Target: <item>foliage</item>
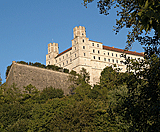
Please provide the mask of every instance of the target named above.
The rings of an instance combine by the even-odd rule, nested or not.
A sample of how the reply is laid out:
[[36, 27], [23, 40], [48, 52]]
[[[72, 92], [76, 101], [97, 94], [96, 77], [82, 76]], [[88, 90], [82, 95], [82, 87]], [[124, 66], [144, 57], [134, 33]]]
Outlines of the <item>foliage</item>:
[[52, 87], [46, 87], [45, 90], [44, 88], [40, 94], [40, 99], [43, 100], [47, 101], [49, 99], [57, 98], [61, 98], [64, 97], [64, 93], [63, 90], [59, 89], [56, 89]]
[[[111, 8], [112, 7], [117, 8], [117, 16], [119, 16], [119, 20], [116, 20], [116, 27], [114, 27], [114, 31], [117, 33], [124, 27], [131, 28], [132, 30], [132, 31], [128, 33], [127, 38], [128, 47], [126, 47], [126, 48], [130, 47], [135, 40], [136, 39], [138, 39], [143, 33], [143, 32], [147, 33], [145, 35], [152, 30], [153, 28], [156, 34], [157, 32], [157, 36], [160, 37], [160, 11], [159, 13], [160, 7], [160, 1], [158, 0], [129, 0], [131, 1], [125, 0], [98, 0], [97, 5], [100, 11], [100, 14], [108, 15]], [[82, 0], [84, 1], [84, 5], [87, 6], [87, 4], [92, 2], [95, 0]]]
[[[159, 123], [160, 122], [159, 118], [160, 98], [160, 71], [160, 59], [156, 55], [152, 55], [149, 59], [145, 60], [143, 65], [139, 64], [133, 66], [133, 71], [138, 66], [140, 70], [134, 74], [131, 72], [129, 75], [127, 83], [128, 93], [128, 97], [124, 99], [123, 109], [123, 113], [125, 113], [125, 115], [126, 119], [130, 122], [131, 126], [130, 127], [130, 132], [131, 130], [138, 131], [153, 131], [157, 132], [160, 130]], [[144, 69], [144, 64], [145, 64], [146, 67]]]

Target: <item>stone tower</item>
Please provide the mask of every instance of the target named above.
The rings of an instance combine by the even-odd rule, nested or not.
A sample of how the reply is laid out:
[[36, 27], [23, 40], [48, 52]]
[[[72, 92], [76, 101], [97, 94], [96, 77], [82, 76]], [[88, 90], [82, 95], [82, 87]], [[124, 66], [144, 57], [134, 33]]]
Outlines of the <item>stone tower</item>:
[[80, 26], [78, 27], [76, 26], [73, 30], [74, 38], [79, 37], [86, 37], [85, 27]]
[[56, 62], [55, 57], [59, 54], [58, 43], [49, 43], [48, 46], [48, 54], [46, 56], [46, 65], [54, 65]]

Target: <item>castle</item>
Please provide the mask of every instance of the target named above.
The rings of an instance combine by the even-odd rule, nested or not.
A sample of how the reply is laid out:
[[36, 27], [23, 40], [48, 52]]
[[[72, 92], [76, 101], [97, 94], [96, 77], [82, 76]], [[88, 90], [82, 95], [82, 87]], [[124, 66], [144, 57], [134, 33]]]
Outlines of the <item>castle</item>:
[[95, 84], [100, 81], [99, 80], [100, 74], [102, 71], [106, 66], [110, 66], [114, 64], [116, 64], [117, 68], [121, 68], [121, 72], [125, 72], [126, 70], [126, 66], [121, 62], [125, 59], [120, 55], [125, 53], [127, 57], [129, 57], [132, 59], [143, 59], [143, 53], [139, 53], [130, 51], [124, 51], [124, 50], [112, 47], [104, 46], [103, 43], [95, 41], [89, 40], [90, 39], [86, 37], [86, 34], [85, 27], [81, 26], [73, 28], [73, 34], [74, 38], [72, 40], [72, 47], [66, 50], [59, 54], [58, 43], [49, 43], [48, 46], [48, 53], [46, 56], [46, 65], [54, 65], [65, 68], [69, 69], [70, 71], [73, 70], [77, 72], [78, 72], [82, 69], [80, 68], [85, 68], [90, 74], [90, 84]]

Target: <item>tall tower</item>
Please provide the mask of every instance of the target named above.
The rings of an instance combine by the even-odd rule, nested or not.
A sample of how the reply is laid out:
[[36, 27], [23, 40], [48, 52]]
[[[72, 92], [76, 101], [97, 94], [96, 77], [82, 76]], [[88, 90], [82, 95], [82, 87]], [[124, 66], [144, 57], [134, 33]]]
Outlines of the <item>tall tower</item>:
[[46, 65], [53, 65], [57, 62], [55, 62], [55, 57], [59, 54], [58, 43], [49, 43], [48, 46], [48, 54], [46, 56]]
[[77, 37], [86, 37], [85, 27], [79, 26], [80, 27], [76, 27], [73, 29], [74, 39]]

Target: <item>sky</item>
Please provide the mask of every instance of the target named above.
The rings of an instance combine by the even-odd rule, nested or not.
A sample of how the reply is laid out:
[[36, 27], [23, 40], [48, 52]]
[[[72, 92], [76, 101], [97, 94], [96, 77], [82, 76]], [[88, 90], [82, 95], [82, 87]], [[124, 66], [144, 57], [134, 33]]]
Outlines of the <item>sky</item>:
[[[99, 14], [96, 1], [90, 4], [89, 4], [87, 8], [82, 5], [83, 0], [0, 0], [0, 72], [3, 84], [5, 81], [5, 74], [7, 67], [12, 64], [12, 61], [19, 61], [34, 62], [32, 63], [39, 62], [45, 65], [45, 57], [47, 53], [47, 47], [48, 43], [55, 42], [59, 44], [59, 53], [71, 47], [71, 41], [73, 38], [73, 28], [77, 26], [84, 26], [86, 29], [86, 36], [91, 40], [101, 42], [105, 45], [117, 48], [124, 49], [126, 45], [126, 36], [129, 30], [130, 29], [122, 29], [116, 36], [113, 30], [113, 26], [115, 26], [117, 17], [116, 14], [116, 10], [114, 9], [111, 10], [109, 16]], [[140, 44], [136, 43], [132, 47], [131, 51], [143, 52], [143, 49]]]

